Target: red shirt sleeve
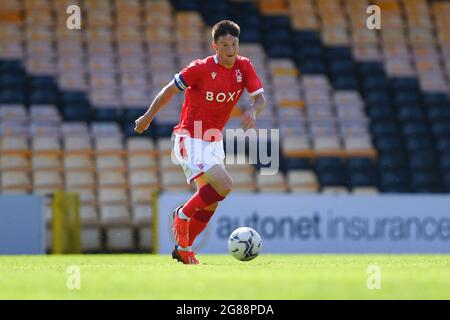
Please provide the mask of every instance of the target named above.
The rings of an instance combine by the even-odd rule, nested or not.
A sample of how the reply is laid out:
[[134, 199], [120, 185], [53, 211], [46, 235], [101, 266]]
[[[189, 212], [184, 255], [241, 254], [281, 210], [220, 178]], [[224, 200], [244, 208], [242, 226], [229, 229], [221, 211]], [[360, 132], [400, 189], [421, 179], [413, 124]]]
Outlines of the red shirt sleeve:
[[174, 76], [174, 82], [177, 87], [182, 91], [189, 87], [195, 86], [195, 85], [199, 78], [200, 72], [199, 73], [200, 66], [199, 61], [201, 60], [196, 60], [192, 62], [181, 71]]
[[246, 65], [246, 72], [244, 85], [247, 90], [251, 96], [257, 95], [258, 94], [264, 91], [262, 84], [260, 80], [257, 75], [253, 65], [249, 59]]

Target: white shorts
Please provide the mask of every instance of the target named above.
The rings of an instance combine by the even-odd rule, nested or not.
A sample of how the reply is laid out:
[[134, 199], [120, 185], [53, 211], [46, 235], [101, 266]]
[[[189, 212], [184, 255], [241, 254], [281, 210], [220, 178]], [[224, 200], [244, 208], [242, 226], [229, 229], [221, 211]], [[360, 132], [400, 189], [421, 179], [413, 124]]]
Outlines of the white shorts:
[[224, 165], [225, 154], [222, 140], [210, 142], [199, 139], [189, 137], [188, 135], [181, 135], [175, 134], [175, 141], [173, 150], [176, 158], [182, 167], [189, 185], [192, 181], [215, 165], [220, 164]]

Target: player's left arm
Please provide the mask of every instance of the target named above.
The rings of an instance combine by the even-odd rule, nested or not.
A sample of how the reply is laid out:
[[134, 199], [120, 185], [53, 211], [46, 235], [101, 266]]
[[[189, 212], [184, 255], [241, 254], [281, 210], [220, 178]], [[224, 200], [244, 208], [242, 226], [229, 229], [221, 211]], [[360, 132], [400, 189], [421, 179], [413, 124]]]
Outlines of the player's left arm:
[[262, 94], [262, 92], [254, 96], [254, 100], [250, 107], [245, 111], [242, 120], [242, 126], [245, 131], [249, 128], [253, 128], [255, 127], [256, 117], [265, 109], [266, 103], [266, 99], [263, 92]]
[[256, 117], [265, 109], [266, 103], [266, 99], [264, 95], [264, 90], [261, 82], [255, 71], [253, 64], [248, 60], [245, 70], [245, 87], [253, 99], [253, 103], [251, 105], [244, 113], [242, 120], [242, 127], [246, 130], [249, 128], [254, 128], [255, 126]]

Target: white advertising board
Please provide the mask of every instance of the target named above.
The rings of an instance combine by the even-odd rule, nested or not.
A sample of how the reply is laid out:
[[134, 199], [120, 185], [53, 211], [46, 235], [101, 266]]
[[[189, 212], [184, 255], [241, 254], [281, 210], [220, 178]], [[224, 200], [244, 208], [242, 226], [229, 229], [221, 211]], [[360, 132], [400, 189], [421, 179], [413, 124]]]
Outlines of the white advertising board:
[[[193, 248], [202, 253], [227, 253], [227, 239], [232, 231], [241, 226], [253, 227], [261, 236], [263, 240], [262, 253], [450, 253], [450, 196], [426, 195], [335, 195], [245, 194], [231, 193], [219, 206], [207, 228], [196, 240]], [[158, 253], [170, 253], [174, 244], [171, 228], [172, 221], [171, 214], [174, 208], [184, 203], [192, 195], [175, 193], [162, 193], [159, 198], [158, 227]]]

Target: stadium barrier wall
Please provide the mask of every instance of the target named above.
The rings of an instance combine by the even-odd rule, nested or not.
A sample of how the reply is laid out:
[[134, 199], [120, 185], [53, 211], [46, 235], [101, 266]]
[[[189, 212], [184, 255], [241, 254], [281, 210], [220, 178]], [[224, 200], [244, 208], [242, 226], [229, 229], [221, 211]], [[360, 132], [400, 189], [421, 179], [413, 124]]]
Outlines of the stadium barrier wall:
[[[241, 226], [253, 227], [263, 237], [262, 253], [450, 253], [450, 196], [436, 195], [326, 195], [241, 194], [234, 193], [221, 203], [207, 228], [197, 239], [193, 249], [203, 253], [228, 253], [227, 240], [232, 231]], [[174, 244], [171, 228], [172, 219], [171, 214], [176, 207], [182, 204], [189, 198], [191, 194], [163, 193], [159, 195], [157, 217], [158, 235], [157, 252], [164, 254], [170, 253]]]
[[45, 254], [45, 229], [44, 200], [41, 196], [31, 195], [2, 195], [0, 198], [0, 255], [30, 254]]

